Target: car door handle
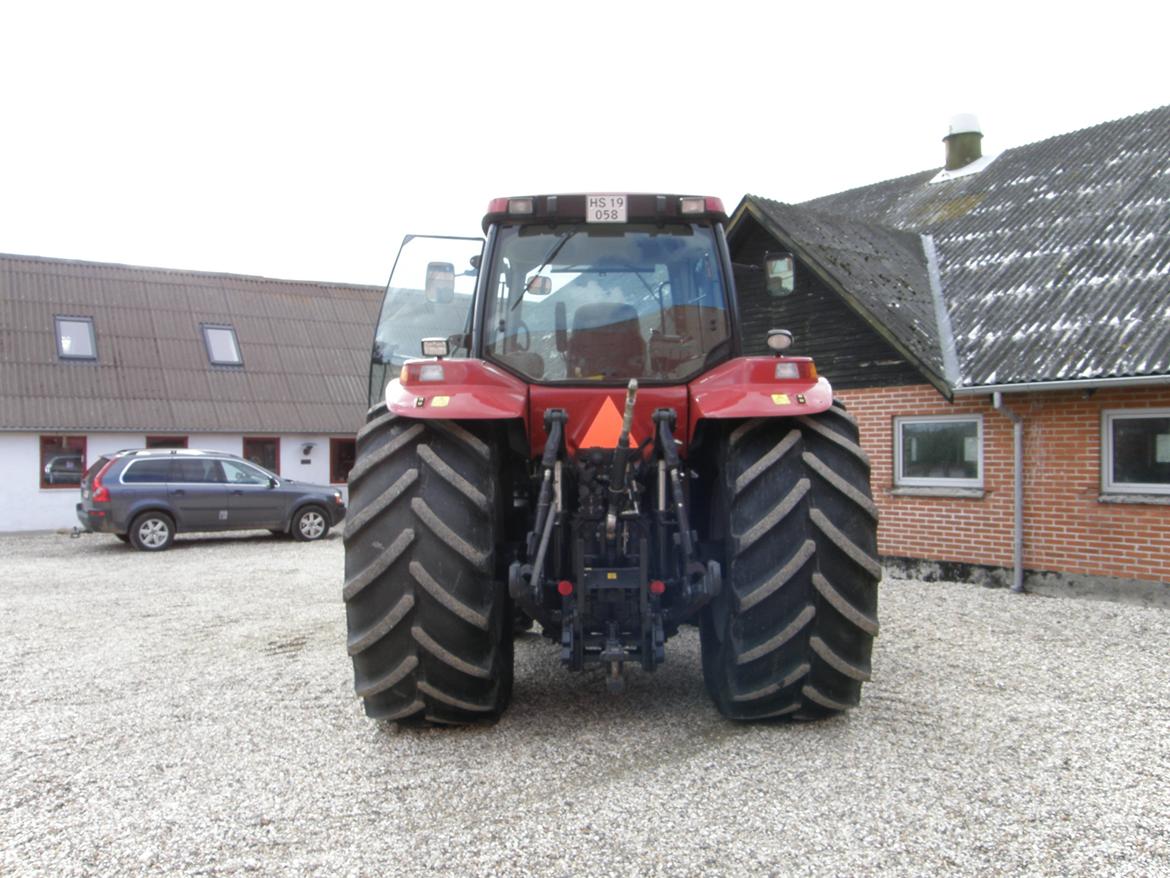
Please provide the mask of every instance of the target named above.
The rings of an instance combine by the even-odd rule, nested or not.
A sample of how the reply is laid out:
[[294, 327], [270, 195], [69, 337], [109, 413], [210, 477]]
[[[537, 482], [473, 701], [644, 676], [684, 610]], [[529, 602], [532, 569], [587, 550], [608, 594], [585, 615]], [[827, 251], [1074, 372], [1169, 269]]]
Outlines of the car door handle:
[[244, 492], [240, 489], [236, 489], [232, 491], [232, 495], [241, 496]]
[[176, 496], [185, 496], [186, 492], [184, 489], [174, 489], [173, 492]]

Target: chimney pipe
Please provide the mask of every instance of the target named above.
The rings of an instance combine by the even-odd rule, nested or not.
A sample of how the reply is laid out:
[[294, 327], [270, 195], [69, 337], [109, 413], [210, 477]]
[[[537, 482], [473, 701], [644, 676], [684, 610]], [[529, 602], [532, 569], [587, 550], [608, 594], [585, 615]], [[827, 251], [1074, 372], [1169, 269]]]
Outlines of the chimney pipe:
[[982, 157], [981, 142], [983, 136], [977, 118], [972, 114], [959, 114], [951, 118], [948, 135], [943, 139], [946, 146], [946, 170], [957, 170]]

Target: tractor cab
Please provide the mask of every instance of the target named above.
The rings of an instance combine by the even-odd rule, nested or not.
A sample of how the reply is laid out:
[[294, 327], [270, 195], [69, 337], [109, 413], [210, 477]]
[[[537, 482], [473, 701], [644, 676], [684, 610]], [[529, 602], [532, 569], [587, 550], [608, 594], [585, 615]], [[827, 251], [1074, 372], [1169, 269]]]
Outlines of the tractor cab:
[[721, 223], [726, 219], [719, 199], [656, 196], [584, 195], [493, 200], [484, 221], [488, 248], [481, 239], [407, 237], [396, 263], [376, 333], [371, 380], [371, 405], [407, 359], [422, 355], [422, 338], [447, 338], [446, 357], [479, 357], [528, 383], [555, 385], [625, 386], [631, 378], [648, 385], [682, 383], [731, 356], [731, 300]]

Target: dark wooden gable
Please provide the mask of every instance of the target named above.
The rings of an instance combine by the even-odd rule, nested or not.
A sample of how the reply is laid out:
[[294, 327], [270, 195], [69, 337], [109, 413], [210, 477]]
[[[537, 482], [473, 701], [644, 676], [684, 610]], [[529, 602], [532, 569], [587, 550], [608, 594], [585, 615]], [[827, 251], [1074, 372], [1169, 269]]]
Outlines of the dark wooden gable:
[[[763, 270], [736, 270], [736, 279], [745, 353], [751, 355], [767, 355], [766, 338], [769, 329], [786, 329], [793, 333], [796, 342], [791, 353], [813, 357], [819, 370], [837, 389], [926, 384], [923, 374], [863, 320], [811, 270], [798, 259], [796, 265], [795, 292], [774, 298], [765, 289]], [[732, 258], [737, 265], [761, 267], [766, 252], [788, 251], [772, 235], [750, 218], [730, 242]]]

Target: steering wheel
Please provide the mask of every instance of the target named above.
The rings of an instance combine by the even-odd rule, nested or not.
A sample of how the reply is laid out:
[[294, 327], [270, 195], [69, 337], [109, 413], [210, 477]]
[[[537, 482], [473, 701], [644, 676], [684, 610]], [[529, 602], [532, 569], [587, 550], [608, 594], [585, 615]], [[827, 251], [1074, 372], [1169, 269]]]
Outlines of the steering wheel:
[[526, 352], [530, 349], [531, 337], [530, 332], [526, 324], [521, 319], [514, 322], [514, 331], [510, 338], [510, 343], [513, 351]]

